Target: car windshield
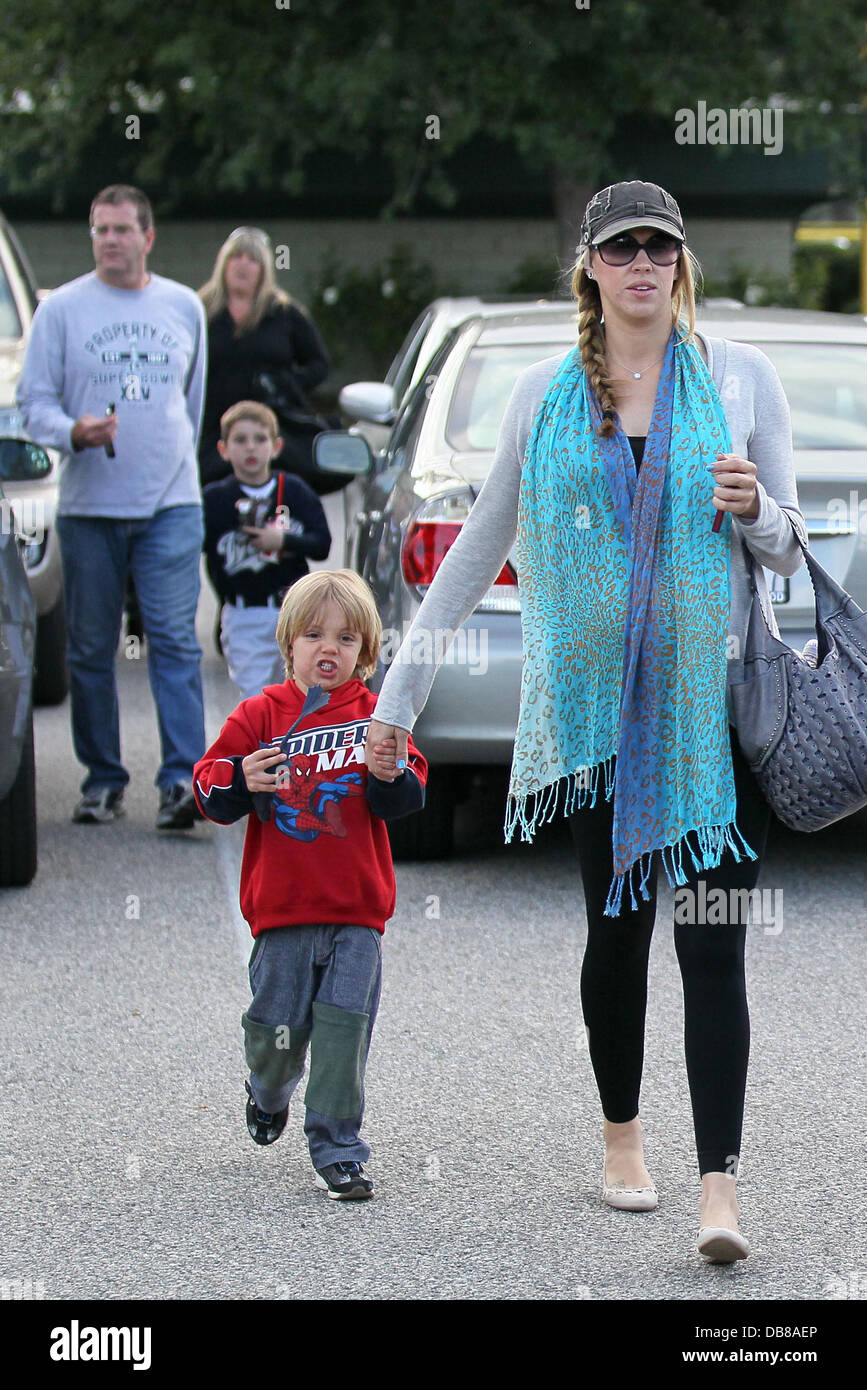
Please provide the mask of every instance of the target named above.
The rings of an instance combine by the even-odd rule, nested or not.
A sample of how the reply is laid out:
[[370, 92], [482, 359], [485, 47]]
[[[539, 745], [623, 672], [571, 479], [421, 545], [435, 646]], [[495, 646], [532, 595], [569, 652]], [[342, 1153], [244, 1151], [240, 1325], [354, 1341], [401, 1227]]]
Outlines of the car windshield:
[[0, 262], [0, 339], [21, 339], [23, 330], [20, 318], [12, 291], [1, 259]]
[[[867, 346], [832, 343], [764, 343], [758, 345], [776, 366], [790, 405], [795, 449], [867, 450]], [[504, 410], [518, 374], [533, 363], [565, 351], [562, 343], [478, 347], [469, 354], [453, 397], [446, 433], [450, 444], [458, 451], [494, 451]]]

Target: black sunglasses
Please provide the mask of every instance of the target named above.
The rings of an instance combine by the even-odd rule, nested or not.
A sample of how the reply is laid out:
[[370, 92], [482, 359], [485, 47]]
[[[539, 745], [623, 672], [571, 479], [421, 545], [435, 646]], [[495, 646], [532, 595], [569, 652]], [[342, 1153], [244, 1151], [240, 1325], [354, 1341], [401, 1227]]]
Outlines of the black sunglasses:
[[652, 263], [661, 266], [673, 265], [677, 260], [682, 250], [682, 243], [674, 237], [658, 231], [642, 244], [632, 234], [625, 233], [599, 244], [595, 247], [604, 263], [615, 266], [623, 266], [632, 262], [640, 250], [645, 250]]

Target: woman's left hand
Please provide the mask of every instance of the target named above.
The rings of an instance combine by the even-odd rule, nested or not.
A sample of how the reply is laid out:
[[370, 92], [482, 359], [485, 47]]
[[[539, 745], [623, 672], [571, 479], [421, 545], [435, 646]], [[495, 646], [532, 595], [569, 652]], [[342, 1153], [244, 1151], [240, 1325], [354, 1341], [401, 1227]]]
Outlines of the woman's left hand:
[[759, 500], [756, 482], [756, 464], [733, 454], [720, 453], [713, 468], [715, 487], [713, 498], [714, 504], [718, 511], [728, 511], [747, 520], [755, 520], [759, 514]]

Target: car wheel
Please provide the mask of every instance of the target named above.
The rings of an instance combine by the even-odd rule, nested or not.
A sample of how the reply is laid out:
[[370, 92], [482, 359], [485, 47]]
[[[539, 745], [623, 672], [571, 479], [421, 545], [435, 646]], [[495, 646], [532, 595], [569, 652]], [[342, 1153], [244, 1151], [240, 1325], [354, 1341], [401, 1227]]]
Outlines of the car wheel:
[[33, 693], [34, 703], [38, 705], [54, 705], [62, 703], [68, 693], [69, 681], [67, 658], [67, 629], [64, 597], [62, 591], [54, 607], [38, 619], [34, 662], [35, 666]]
[[425, 805], [422, 811], [387, 823], [393, 858], [397, 860], [429, 860], [450, 858], [453, 852], [454, 836], [455, 781], [452, 767], [429, 767], [425, 793]]
[[7, 795], [0, 803], [0, 887], [25, 886], [31, 882], [36, 872], [37, 862], [37, 836], [35, 766], [32, 715], [31, 711], [16, 779]]

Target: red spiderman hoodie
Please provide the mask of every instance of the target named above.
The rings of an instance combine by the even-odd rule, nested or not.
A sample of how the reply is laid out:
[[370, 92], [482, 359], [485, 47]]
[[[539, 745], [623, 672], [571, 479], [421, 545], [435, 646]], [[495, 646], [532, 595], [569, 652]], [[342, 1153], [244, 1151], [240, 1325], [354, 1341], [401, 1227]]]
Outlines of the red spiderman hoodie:
[[328, 703], [304, 717], [290, 738], [274, 794], [256, 798], [271, 813], [267, 822], [261, 821], [241, 768], [242, 759], [262, 746], [280, 743], [299, 718], [305, 697], [293, 680], [267, 687], [261, 695], [243, 701], [226, 722], [218, 738], [194, 769], [193, 782], [198, 805], [204, 817], [224, 825], [249, 815], [241, 869], [240, 906], [254, 937], [267, 928], [287, 925], [353, 923], [382, 931], [395, 906], [395, 882], [385, 821], [423, 808], [427, 763], [410, 738], [405, 772], [390, 784], [370, 775], [364, 761], [364, 741], [377, 697], [356, 677], [330, 692]]

